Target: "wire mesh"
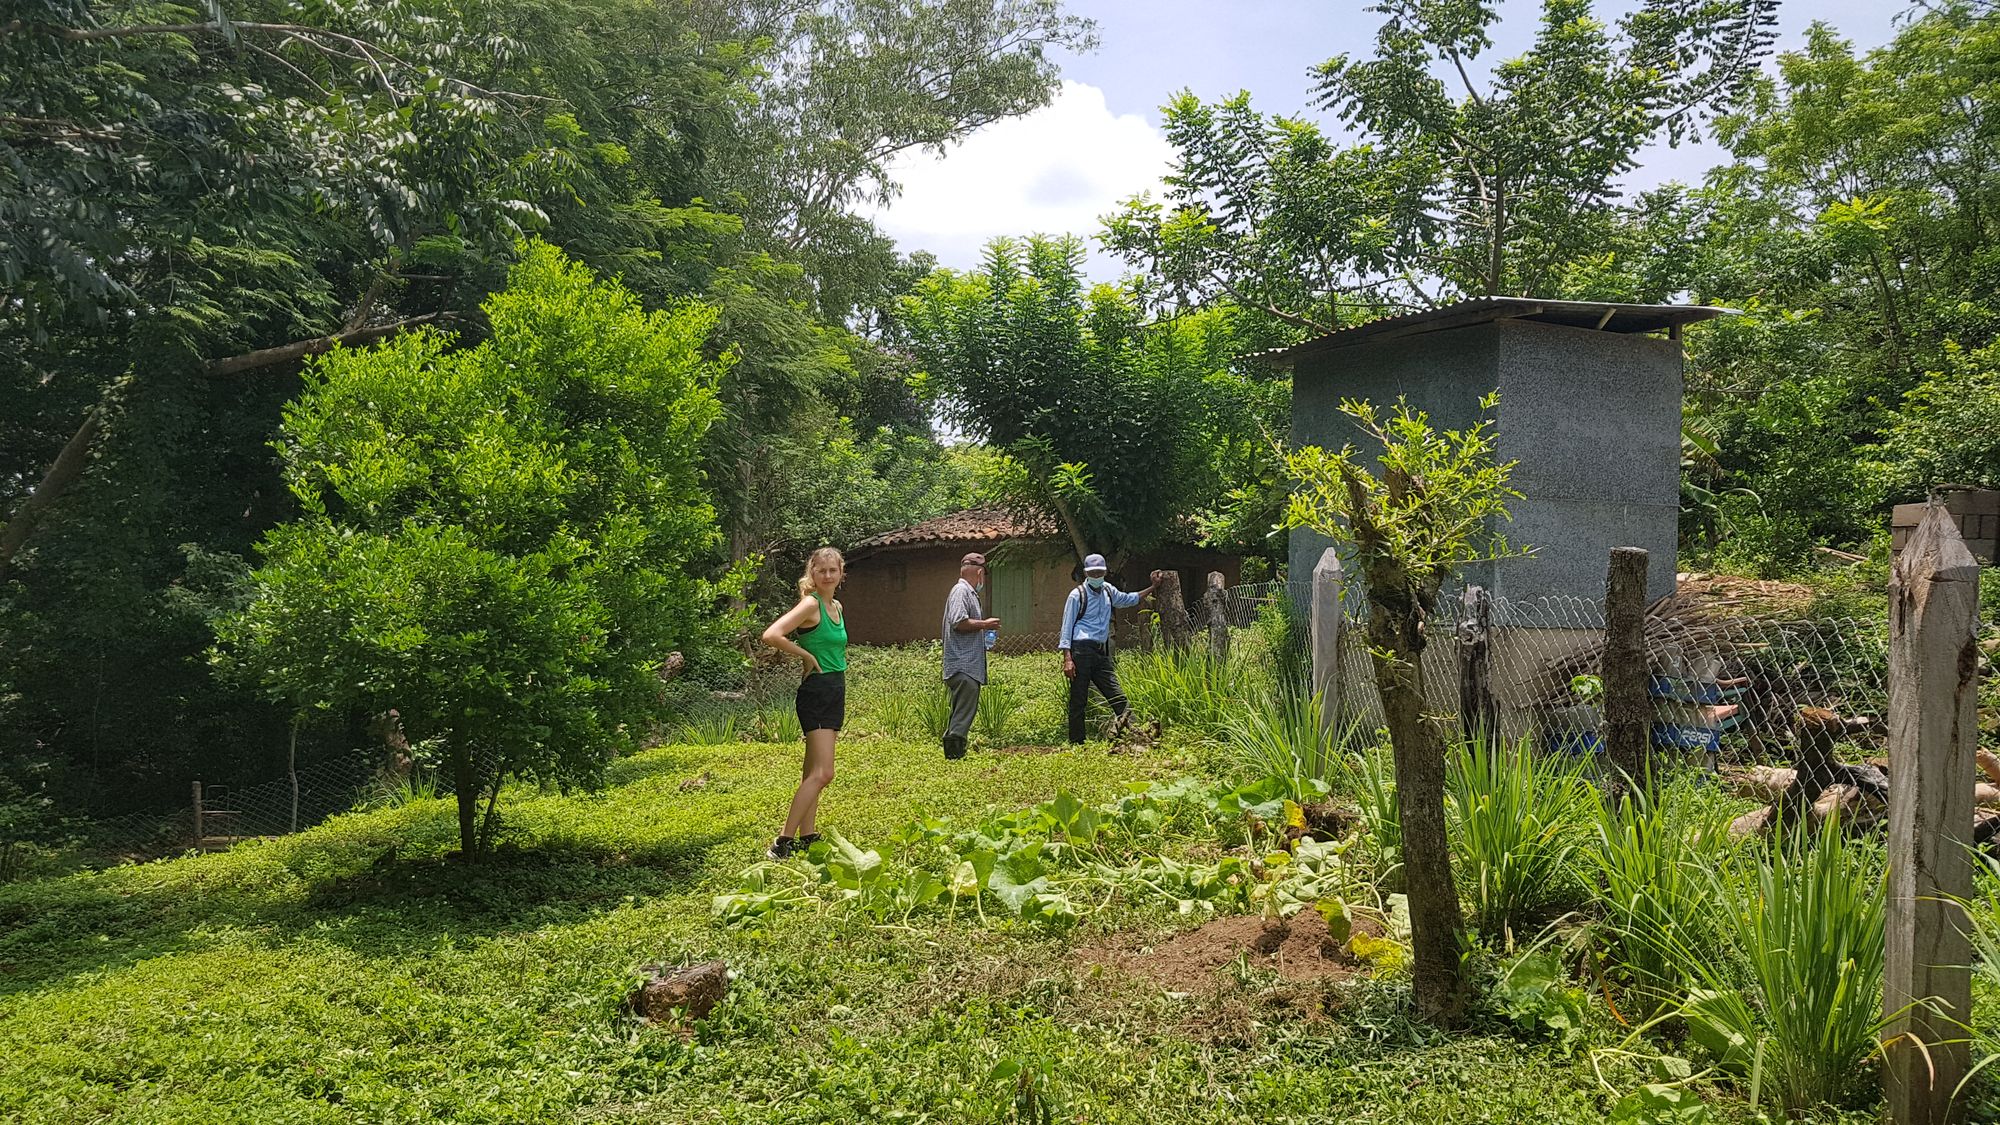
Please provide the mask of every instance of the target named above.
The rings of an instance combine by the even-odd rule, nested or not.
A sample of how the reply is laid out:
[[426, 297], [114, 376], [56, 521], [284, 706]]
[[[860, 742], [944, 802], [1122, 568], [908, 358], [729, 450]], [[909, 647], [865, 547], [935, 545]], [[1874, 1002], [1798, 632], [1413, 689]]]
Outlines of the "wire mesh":
[[[1879, 742], [1887, 695], [1887, 621], [1744, 615], [1671, 599], [1650, 609], [1645, 628], [1658, 747], [1707, 757], [1709, 763], [1768, 757], [1802, 707], [1820, 707], [1875, 723], [1855, 724], [1859, 743]], [[386, 749], [313, 762], [292, 776], [204, 789], [198, 827], [193, 807], [100, 820], [81, 827], [77, 843], [101, 860], [137, 859], [301, 830], [364, 802], [451, 792], [450, 781]], [[1531, 602], [1493, 601], [1489, 659], [1502, 736], [1529, 739], [1550, 752], [1592, 753], [1601, 742], [1598, 672], [1604, 639], [1603, 604], [1588, 598], [1543, 598]], [[1256, 583], [1186, 594], [1188, 641], [1255, 674], [1226, 682], [1285, 692], [1311, 690], [1310, 581]], [[801, 670], [746, 640], [752, 658], [726, 670], [675, 677], [662, 685], [662, 719], [652, 734], [657, 741], [711, 743], [785, 737]], [[1334, 701], [1338, 719], [1374, 730], [1382, 720], [1366, 636], [1367, 604], [1357, 583], [1343, 588]], [[1422, 662], [1430, 711], [1441, 721], [1458, 726], [1461, 601], [1448, 595], [1428, 613]], [[1161, 643], [1160, 608], [1150, 605], [1136, 613], [1120, 612], [1117, 639], [1122, 648], [1144, 650]], [[1057, 650], [1058, 633], [1000, 631], [994, 651], [1008, 656]]]

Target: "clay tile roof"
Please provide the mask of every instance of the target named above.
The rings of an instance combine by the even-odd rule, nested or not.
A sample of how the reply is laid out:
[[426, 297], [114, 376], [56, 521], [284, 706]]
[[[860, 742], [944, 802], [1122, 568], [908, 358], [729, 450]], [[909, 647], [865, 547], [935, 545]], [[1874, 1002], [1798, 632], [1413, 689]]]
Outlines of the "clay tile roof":
[[959, 544], [990, 544], [1011, 539], [1030, 538], [1039, 539], [1053, 537], [1056, 529], [1032, 522], [1026, 522], [1002, 508], [975, 508], [948, 514], [907, 527], [878, 534], [853, 544], [850, 554], [891, 548]]

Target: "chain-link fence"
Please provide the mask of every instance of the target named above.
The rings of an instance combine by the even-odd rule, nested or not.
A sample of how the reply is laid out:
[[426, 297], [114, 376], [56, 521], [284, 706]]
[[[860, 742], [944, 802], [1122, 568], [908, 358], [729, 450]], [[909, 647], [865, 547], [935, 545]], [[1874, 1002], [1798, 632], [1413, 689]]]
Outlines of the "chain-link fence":
[[[1644, 624], [1656, 747], [1704, 755], [1710, 763], [1763, 758], [1770, 744], [1785, 740], [1801, 707], [1825, 708], [1853, 720], [1858, 743], [1880, 742], [1887, 703], [1887, 620], [1753, 615], [1696, 598], [1675, 596], [1650, 606]], [[1600, 744], [1605, 616], [1602, 601], [1584, 598], [1549, 598], [1526, 601], [1492, 600], [1486, 636], [1489, 679], [1503, 738], [1529, 738], [1550, 751], [1593, 752]], [[1366, 632], [1368, 605], [1357, 586], [1342, 589], [1337, 681], [1331, 693], [1340, 719], [1374, 729], [1382, 719]], [[1469, 613], [1460, 596], [1444, 596], [1427, 616], [1423, 660], [1427, 699], [1432, 713], [1454, 726], [1461, 724], [1459, 689]], [[1280, 602], [1301, 623], [1310, 620], [1311, 585], [1303, 582], [1235, 588], [1228, 592], [1231, 622], [1246, 620]], [[1291, 633], [1295, 660], [1311, 668], [1309, 627]]]
[[[1801, 707], [1824, 707], [1850, 719], [1879, 720], [1886, 711], [1887, 621], [1754, 615], [1694, 598], [1670, 598], [1649, 609], [1645, 632], [1658, 746], [1706, 756], [1709, 763], [1770, 757]], [[79, 851], [99, 860], [140, 859], [300, 830], [368, 800], [450, 793], [449, 780], [387, 748], [323, 760], [257, 784], [191, 788], [188, 807], [97, 821], [78, 830]], [[1601, 664], [1605, 624], [1602, 603], [1585, 597], [1491, 603], [1487, 659], [1503, 737], [1528, 738], [1549, 751], [1591, 753], [1601, 744]], [[1311, 584], [1301, 580], [1186, 591], [1184, 624], [1190, 644], [1248, 674], [1214, 679], [1242, 691], [1306, 692], [1312, 683]], [[798, 737], [793, 701], [800, 677], [795, 663], [751, 644], [751, 658], [725, 670], [672, 676], [662, 687], [663, 720], [653, 734], [656, 741], [713, 744], [753, 739], [784, 743]], [[1339, 719], [1372, 731], [1382, 720], [1366, 636], [1367, 603], [1357, 583], [1343, 588], [1334, 705]], [[1429, 701], [1435, 715], [1456, 726], [1465, 608], [1457, 596], [1448, 596], [1429, 614], [1423, 660]], [[1129, 653], [1154, 649], [1164, 632], [1158, 606], [1119, 614], [1118, 645]], [[1057, 650], [1058, 633], [1000, 631], [992, 651], [1012, 656]], [[1863, 744], [1881, 740], [1880, 721], [1850, 724]]]

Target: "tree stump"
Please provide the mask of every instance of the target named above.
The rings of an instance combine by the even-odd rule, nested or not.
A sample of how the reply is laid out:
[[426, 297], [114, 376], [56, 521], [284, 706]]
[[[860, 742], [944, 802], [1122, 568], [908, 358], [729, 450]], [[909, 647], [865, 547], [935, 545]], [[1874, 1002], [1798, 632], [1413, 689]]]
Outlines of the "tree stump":
[[655, 967], [648, 978], [628, 999], [634, 1014], [655, 1022], [695, 1021], [705, 1017], [726, 994], [729, 978], [726, 963], [720, 959], [662, 973]]

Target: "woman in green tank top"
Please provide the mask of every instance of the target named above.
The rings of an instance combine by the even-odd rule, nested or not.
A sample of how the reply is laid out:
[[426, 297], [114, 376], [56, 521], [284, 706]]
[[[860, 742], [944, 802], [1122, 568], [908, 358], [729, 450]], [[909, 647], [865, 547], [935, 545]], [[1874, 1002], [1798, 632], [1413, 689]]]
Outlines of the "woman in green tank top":
[[768, 857], [780, 861], [818, 840], [815, 821], [820, 794], [833, 778], [835, 743], [844, 718], [847, 631], [843, 606], [834, 596], [844, 577], [844, 560], [838, 549], [823, 547], [814, 552], [799, 583], [799, 602], [764, 631], [762, 639], [766, 645], [799, 658], [806, 674], [797, 694], [797, 711], [805, 742], [805, 762], [801, 781], [793, 797], [784, 829], [767, 851]]

